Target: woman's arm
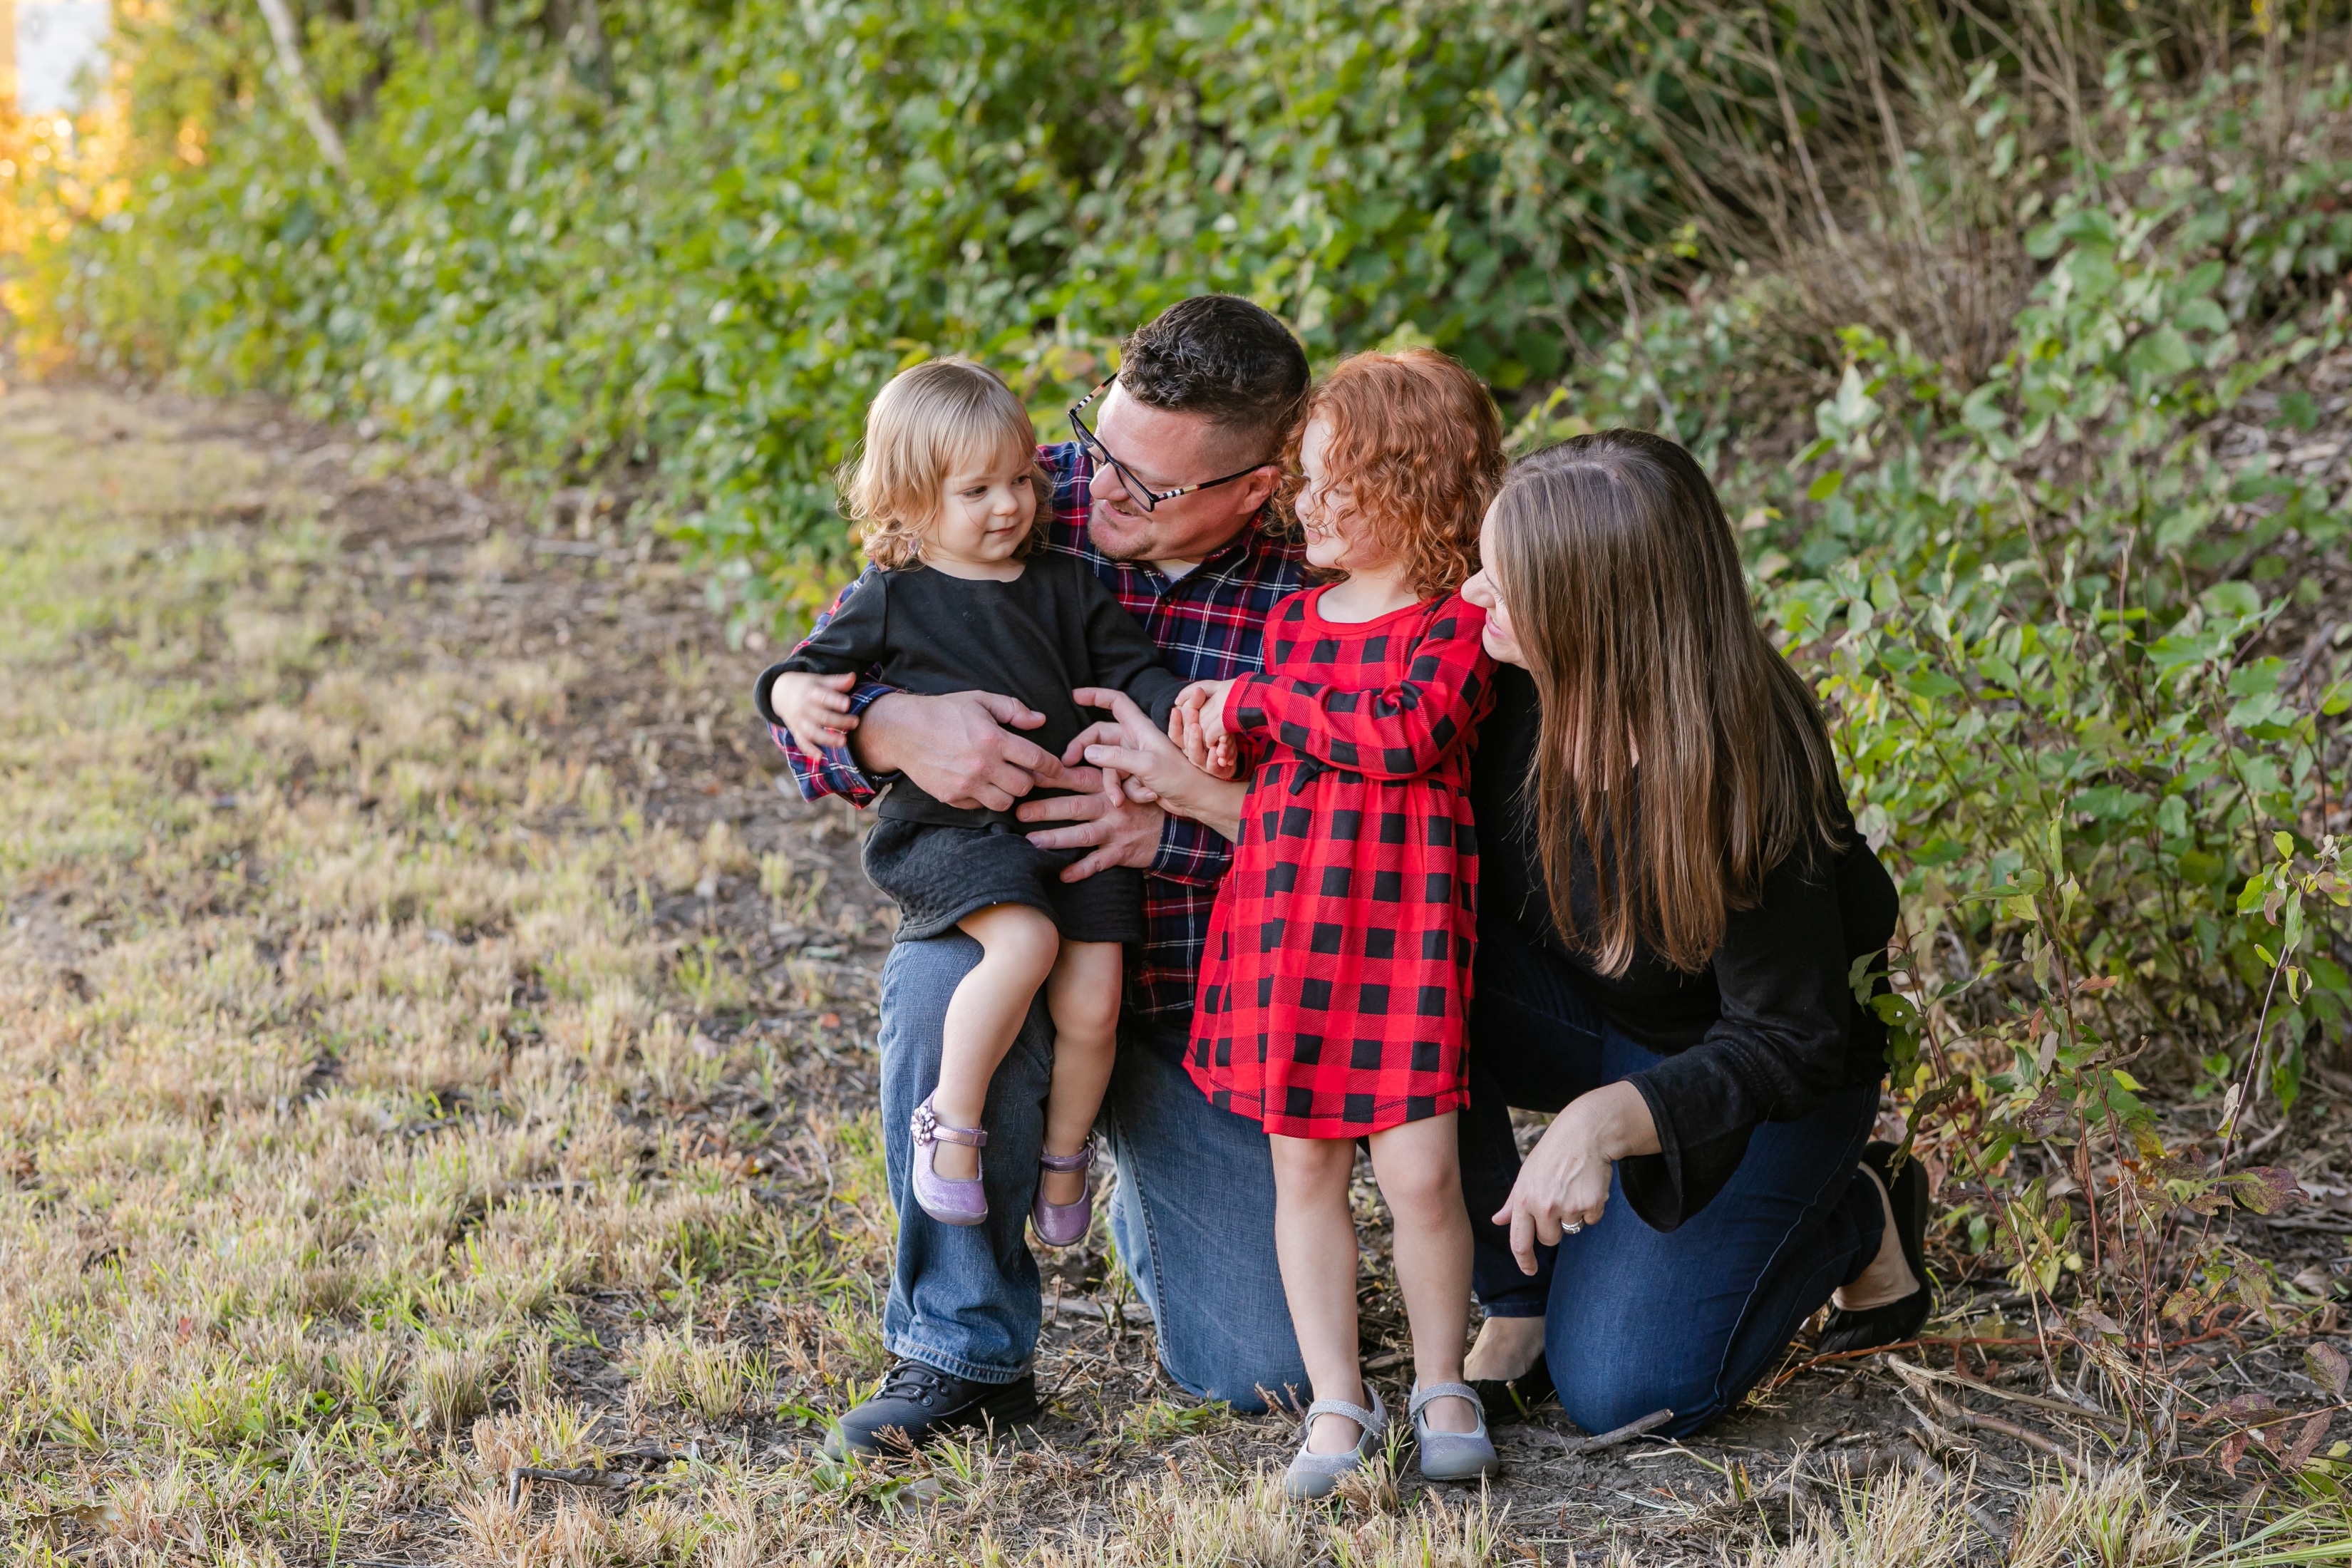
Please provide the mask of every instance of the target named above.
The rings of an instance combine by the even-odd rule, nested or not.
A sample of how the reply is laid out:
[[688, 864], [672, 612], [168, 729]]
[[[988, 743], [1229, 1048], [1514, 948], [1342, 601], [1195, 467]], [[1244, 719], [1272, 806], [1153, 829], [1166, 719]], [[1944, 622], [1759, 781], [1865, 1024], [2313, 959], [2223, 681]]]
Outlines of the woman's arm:
[[1175, 742], [1124, 692], [1097, 689], [1081, 689], [1073, 694], [1080, 705], [1110, 710], [1113, 721], [1089, 728], [1072, 743], [1071, 759], [1081, 755], [1087, 763], [1117, 771], [1169, 813], [1202, 823], [1232, 843], [1239, 841], [1242, 805], [1247, 787], [1243, 781], [1220, 779], [1192, 765]]
[[1378, 778], [1410, 778], [1427, 773], [1445, 752], [1468, 732], [1491, 680], [1493, 662], [1481, 645], [1486, 612], [1457, 598], [1448, 601], [1416, 647], [1404, 679], [1382, 687], [1352, 689], [1292, 677], [1255, 675], [1238, 678], [1224, 696], [1223, 728], [1236, 733], [1262, 733], [1331, 766]]
[[1628, 1201], [1654, 1228], [1672, 1229], [1711, 1200], [1736, 1169], [1757, 1124], [1801, 1117], [1853, 1079], [1849, 1053], [1855, 1008], [1849, 977], [1853, 958], [1833, 868], [1790, 863], [1767, 876], [1757, 907], [1732, 913], [1710, 965], [1720, 999], [1720, 1016], [1699, 1042], [1625, 1080], [1645, 1099], [1658, 1133], [1658, 1158], [1633, 1160], [1622, 1173]]
[[1603, 1215], [1615, 1161], [1660, 1152], [1658, 1131], [1646, 1100], [1630, 1082], [1620, 1081], [1580, 1096], [1557, 1116], [1526, 1159], [1505, 1206], [1492, 1216], [1494, 1224], [1508, 1226], [1512, 1249], [1524, 1273], [1533, 1276], [1538, 1270], [1535, 1244], [1558, 1245], [1563, 1226], [1596, 1224]]

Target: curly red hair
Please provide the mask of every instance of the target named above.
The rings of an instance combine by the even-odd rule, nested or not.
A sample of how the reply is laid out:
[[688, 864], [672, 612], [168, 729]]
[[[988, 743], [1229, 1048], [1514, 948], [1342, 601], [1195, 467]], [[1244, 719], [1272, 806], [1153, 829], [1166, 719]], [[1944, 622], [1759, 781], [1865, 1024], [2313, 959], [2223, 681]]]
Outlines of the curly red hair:
[[1413, 348], [1396, 353], [1362, 352], [1340, 363], [1310, 394], [1286, 445], [1285, 464], [1295, 474], [1307, 426], [1319, 419], [1328, 429], [1323, 459], [1333, 480], [1349, 488], [1353, 512], [1391, 558], [1402, 561], [1413, 591], [1424, 598], [1437, 598], [1455, 590], [1478, 570], [1478, 540], [1484, 514], [1496, 492], [1505, 467], [1501, 416], [1481, 383], [1461, 363], [1433, 349]]

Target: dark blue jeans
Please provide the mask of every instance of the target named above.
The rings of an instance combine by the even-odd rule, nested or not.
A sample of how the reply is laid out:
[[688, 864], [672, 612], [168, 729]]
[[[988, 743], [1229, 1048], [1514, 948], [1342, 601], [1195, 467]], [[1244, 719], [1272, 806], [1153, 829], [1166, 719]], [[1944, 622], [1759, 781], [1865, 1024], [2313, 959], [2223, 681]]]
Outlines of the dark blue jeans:
[[1885, 1221], [1874, 1185], [1854, 1176], [1879, 1104], [1875, 1084], [1840, 1090], [1802, 1119], [1760, 1125], [1727, 1188], [1673, 1232], [1657, 1232], [1633, 1215], [1617, 1182], [1602, 1219], [1553, 1248], [1540, 1248], [1538, 1274], [1524, 1275], [1492, 1215], [1507, 1201], [1520, 1163], [1509, 1125], [1508, 1108], [1554, 1112], [1577, 1097], [1661, 1060], [1605, 1023], [1560, 963], [1500, 921], [1481, 930], [1470, 1063], [1471, 1106], [1459, 1121], [1463, 1177], [1475, 1235], [1475, 1292], [1489, 1316], [1545, 1318], [1545, 1354], [1565, 1410], [1587, 1432], [1605, 1432], [1663, 1408], [1675, 1412], [1665, 1436], [1693, 1433], [1738, 1401], [1788, 1345], [1799, 1325], [1875, 1256]]
[[[1213, 1107], [1180, 1065], [1190, 1020], [1121, 1017], [1117, 1064], [1097, 1123], [1117, 1172], [1109, 1218], [1119, 1257], [1154, 1315], [1162, 1365], [1185, 1390], [1253, 1412], [1308, 1386], [1283, 1292], [1273, 1237], [1274, 1189], [1269, 1142], [1258, 1125]], [[982, 1119], [990, 1137], [981, 1160], [991, 1215], [980, 1227], [946, 1226], [928, 1217], [908, 1194], [911, 1110], [937, 1086], [943, 1014], [955, 986], [980, 957], [980, 944], [958, 931], [895, 945], [883, 966], [880, 1092], [888, 1185], [899, 1219], [897, 1256], [883, 1321], [890, 1352], [983, 1384], [1007, 1384], [1029, 1369], [1041, 1323], [1040, 1275], [1024, 1231], [1037, 1177], [1050, 1074], [1052, 1029], [1042, 995], [992, 1082]]]

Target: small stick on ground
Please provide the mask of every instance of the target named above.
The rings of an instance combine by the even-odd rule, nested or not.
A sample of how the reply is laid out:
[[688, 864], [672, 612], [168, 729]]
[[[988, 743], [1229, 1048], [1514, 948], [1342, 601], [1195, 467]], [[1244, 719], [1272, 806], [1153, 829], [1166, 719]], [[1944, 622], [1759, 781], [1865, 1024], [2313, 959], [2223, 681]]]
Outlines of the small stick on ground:
[[2091, 1467], [2076, 1455], [2072, 1454], [2046, 1436], [1998, 1417], [1979, 1415], [1946, 1399], [1933, 1399], [1938, 1413], [1964, 1426], [2008, 1436], [2032, 1448], [2050, 1456], [2084, 1480], [2096, 1479]]
[[1565, 1452], [1572, 1455], [1593, 1453], [1615, 1447], [1656, 1429], [1673, 1418], [1673, 1410], [1661, 1409], [1609, 1432], [1575, 1440], [1563, 1440]]
[[1916, 1377], [2070, 1416], [2076, 1419], [2118, 1426], [2129, 1426], [2125, 1418], [2101, 1410], [2095, 1410], [2042, 1396], [2000, 1388], [1982, 1381], [1906, 1362], [1891, 1354], [1885, 1358], [1888, 1367], [1907, 1377]]

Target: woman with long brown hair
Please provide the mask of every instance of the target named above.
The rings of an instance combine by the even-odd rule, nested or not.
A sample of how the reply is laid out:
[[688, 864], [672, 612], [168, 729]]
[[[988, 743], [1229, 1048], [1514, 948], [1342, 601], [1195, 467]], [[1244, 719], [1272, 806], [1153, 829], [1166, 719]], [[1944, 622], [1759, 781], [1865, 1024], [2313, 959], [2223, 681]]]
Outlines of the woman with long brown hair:
[[[1573, 1418], [1595, 1431], [1671, 1409], [1667, 1435], [1696, 1430], [1738, 1399], [1834, 1292], [1833, 1346], [1886, 1343], [1916, 1332], [1929, 1302], [1919, 1251], [1927, 1193], [1916, 1164], [1891, 1171], [1891, 1148], [1869, 1142], [1883, 1072], [1884, 1026], [1853, 992], [1880, 964], [1895, 920], [1895, 889], [1848, 813], [1825, 724], [1810, 691], [1756, 625], [1730, 527], [1706, 475], [1680, 446], [1643, 432], [1615, 430], [1574, 439], [1524, 460], [1507, 475], [1482, 532], [1483, 570], [1463, 591], [1488, 611], [1486, 650], [1504, 664], [1494, 712], [1481, 727], [1475, 797], [1483, 859], [1468, 1109], [1459, 1123], [1465, 1188], [1478, 1231], [1475, 1286], [1487, 1317], [1468, 1365], [1496, 1416], [1553, 1383]], [[1559, 1112], [1523, 1163], [1509, 1128], [1508, 1107]]]

